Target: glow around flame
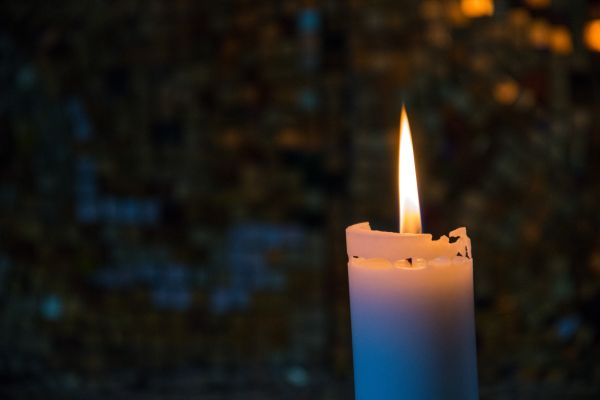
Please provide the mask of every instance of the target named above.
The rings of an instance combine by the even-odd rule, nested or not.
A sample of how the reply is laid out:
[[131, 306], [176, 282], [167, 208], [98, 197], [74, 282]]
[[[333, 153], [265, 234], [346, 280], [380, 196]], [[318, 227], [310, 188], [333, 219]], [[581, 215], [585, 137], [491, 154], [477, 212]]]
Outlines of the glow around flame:
[[421, 221], [418, 191], [413, 146], [410, 129], [405, 107], [403, 106], [401, 115], [400, 128], [400, 137], [398, 167], [399, 208], [400, 213], [400, 233], [421, 233]]

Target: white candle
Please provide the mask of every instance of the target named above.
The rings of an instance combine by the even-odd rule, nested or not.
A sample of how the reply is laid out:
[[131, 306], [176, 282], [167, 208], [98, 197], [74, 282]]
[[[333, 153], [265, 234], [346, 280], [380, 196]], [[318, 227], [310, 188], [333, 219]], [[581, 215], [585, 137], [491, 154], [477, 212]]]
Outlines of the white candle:
[[420, 234], [421, 228], [419, 205], [412, 147], [408, 122], [403, 109], [401, 125], [399, 176], [401, 233], [373, 231], [367, 222], [351, 226], [346, 231], [347, 241], [355, 383], [356, 400], [478, 399], [473, 298], [472, 262], [470, 244], [465, 227], [451, 231], [452, 244], [447, 236], [433, 241], [431, 234]]

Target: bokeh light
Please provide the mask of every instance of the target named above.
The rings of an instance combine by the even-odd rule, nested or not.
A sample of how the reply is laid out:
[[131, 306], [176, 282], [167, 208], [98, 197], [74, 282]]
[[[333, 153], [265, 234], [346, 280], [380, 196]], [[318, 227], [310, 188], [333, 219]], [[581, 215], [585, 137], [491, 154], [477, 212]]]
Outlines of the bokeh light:
[[494, 11], [494, 4], [493, 0], [461, 0], [461, 9], [465, 16], [472, 18], [474, 18], [493, 15]]
[[563, 26], [553, 26], [551, 34], [551, 48], [556, 54], [565, 55], [572, 53], [573, 47], [572, 40], [570, 32], [567, 27]]
[[585, 43], [589, 49], [596, 52], [600, 52], [600, 19], [596, 19], [588, 22], [585, 27], [584, 34], [584, 39]]

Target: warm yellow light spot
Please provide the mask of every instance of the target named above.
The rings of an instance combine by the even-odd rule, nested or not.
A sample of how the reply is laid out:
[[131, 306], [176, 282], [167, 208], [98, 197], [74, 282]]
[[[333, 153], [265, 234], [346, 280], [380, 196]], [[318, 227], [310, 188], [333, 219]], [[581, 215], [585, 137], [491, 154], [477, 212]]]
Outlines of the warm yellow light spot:
[[409, 123], [405, 107], [403, 106], [401, 115], [400, 128], [400, 138], [398, 168], [399, 206], [400, 216], [400, 233], [421, 233], [421, 221], [417, 181], [415, 164], [413, 147]]
[[544, 19], [539, 19], [533, 20], [530, 26], [529, 34], [529, 38], [530, 42], [534, 47], [539, 48], [545, 48], [549, 47], [551, 39], [551, 32], [552, 30], [550, 24]]
[[493, 15], [494, 11], [494, 5], [493, 0], [461, 0], [461, 9], [464, 15], [468, 17], [473, 18]]
[[511, 104], [515, 102], [519, 94], [519, 88], [516, 82], [510, 79], [508, 80], [504, 80], [496, 84], [494, 88], [494, 97], [499, 103], [504, 104]]
[[570, 32], [566, 27], [562, 26], [556, 26], [552, 29], [551, 40], [551, 47], [553, 52], [557, 54], [564, 55], [570, 54], [573, 49], [572, 41]]
[[304, 139], [300, 132], [291, 128], [284, 128], [276, 135], [275, 141], [280, 147], [288, 149], [297, 149], [302, 148], [304, 144]]
[[596, 52], [600, 52], [600, 19], [596, 19], [587, 23], [584, 32], [584, 39], [585, 43], [589, 49]]

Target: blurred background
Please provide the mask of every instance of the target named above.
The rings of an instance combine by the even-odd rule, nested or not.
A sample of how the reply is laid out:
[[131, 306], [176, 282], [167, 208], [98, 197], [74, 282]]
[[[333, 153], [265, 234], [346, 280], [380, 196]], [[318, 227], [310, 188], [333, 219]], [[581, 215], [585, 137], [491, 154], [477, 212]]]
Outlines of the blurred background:
[[474, 244], [479, 379], [482, 399], [598, 399], [600, 386], [600, 2], [577, 0], [331, 0], [317, 1], [69, 0], [49, 2], [23, 0], [2, 2], [0, 14], [0, 398], [63, 399], [352, 399], [352, 362], [344, 228], [353, 223], [369, 220], [376, 229], [397, 230], [396, 155], [401, 104], [406, 101], [414, 138], [424, 229], [437, 236], [466, 225]]

